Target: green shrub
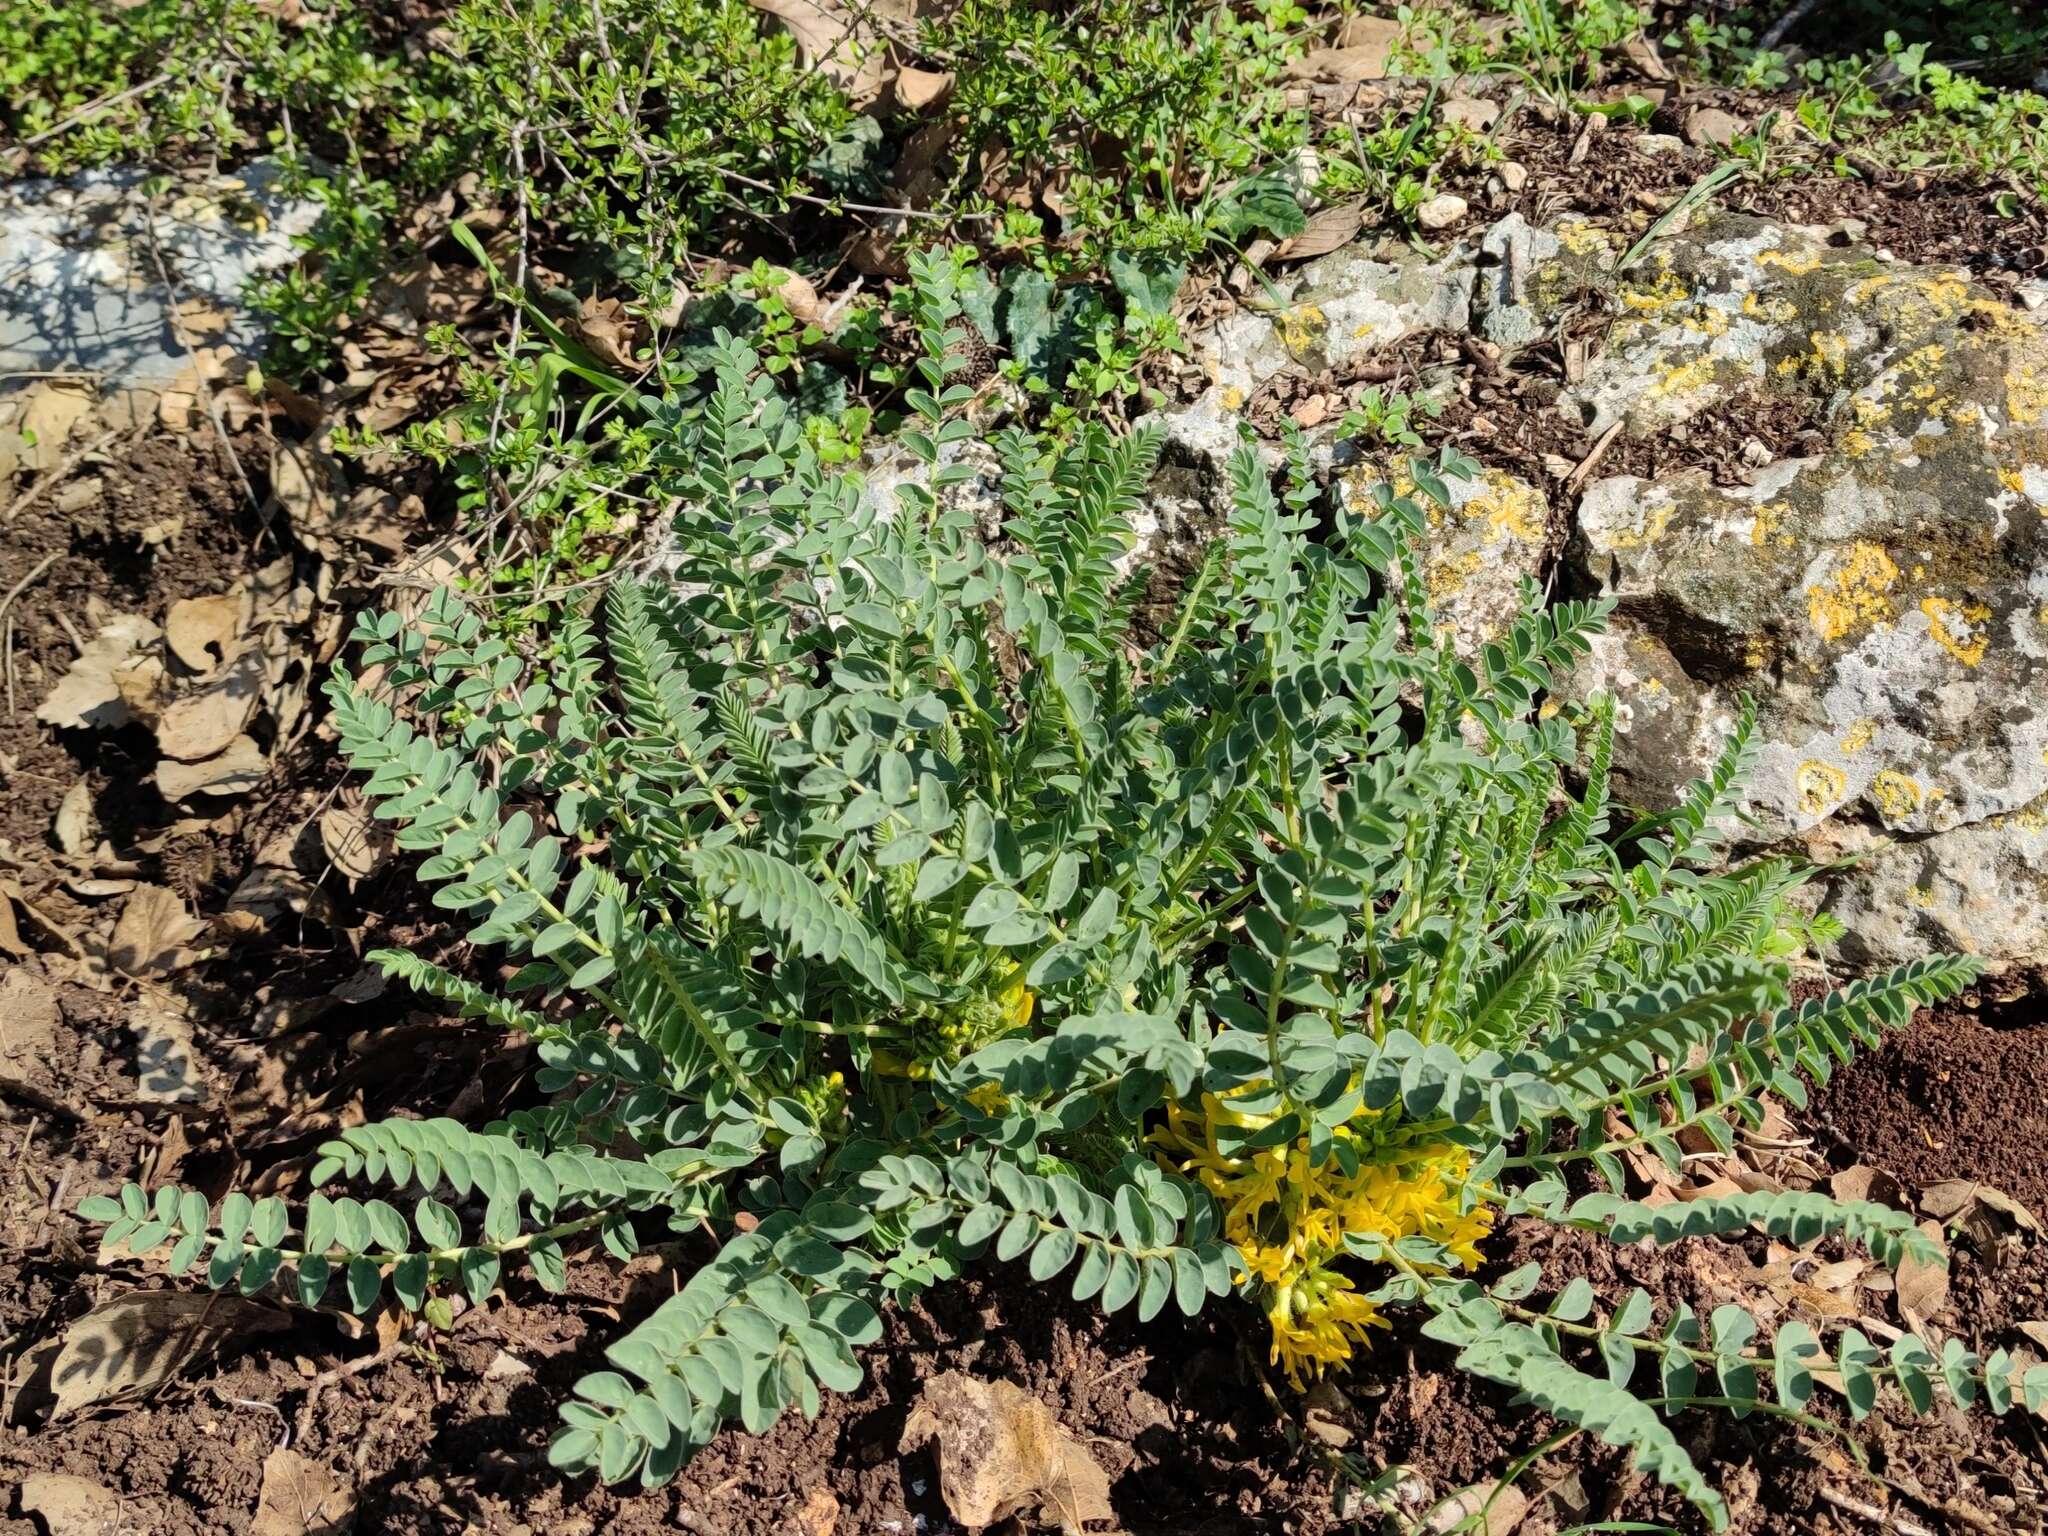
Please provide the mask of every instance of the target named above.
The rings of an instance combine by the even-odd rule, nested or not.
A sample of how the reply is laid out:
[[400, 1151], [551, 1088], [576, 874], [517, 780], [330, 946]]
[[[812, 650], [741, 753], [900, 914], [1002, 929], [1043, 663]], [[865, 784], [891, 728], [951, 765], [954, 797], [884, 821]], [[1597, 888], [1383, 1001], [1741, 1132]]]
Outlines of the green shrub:
[[[1274, 1360], [1298, 1381], [1343, 1362], [1371, 1325], [1413, 1326], [1456, 1347], [1460, 1365], [1621, 1446], [1719, 1522], [1723, 1504], [1631, 1378], [1668, 1407], [1701, 1398], [1796, 1412], [1830, 1369], [1860, 1416], [1887, 1380], [1924, 1410], [1936, 1380], [1961, 1401], [2048, 1398], [2048, 1373], [1903, 1338], [1883, 1356], [1854, 1327], [1825, 1342], [1794, 1320], [1759, 1350], [1754, 1319], [1731, 1305], [1703, 1321], [1634, 1292], [1600, 1320], [1583, 1279], [1536, 1306], [1537, 1265], [1484, 1287], [1467, 1276], [1497, 1218], [1528, 1213], [1630, 1242], [1762, 1228], [1794, 1243], [1839, 1233], [1890, 1262], [1939, 1257], [1903, 1213], [1806, 1194], [1720, 1198], [1650, 1210], [1621, 1198], [1625, 1144], [1677, 1161], [1682, 1133], [1728, 1148], [1766, 1090], [1801, 1101], [1801, 1081], [1975, 976], [1972, 961], [1934, 959], [1812, 1002], [1789, 1004], [1787, 956], [1830, 928], [1789, 903], [1806, 872], [1778, 858], [1720, 869], [1717, 829], [1750, 739], [1746, 716], [1715, 772], [1662, 817], [1610, 824], [1611, 705], [1555, 713], [1538, 702], [1604, 618], [1594, 605], [1537, 606], [1468, 665], [1436, 638], [1414, 556], [1423, 509], [1382, 489], [1371, 517], [1321, 512], [1298, 439], [1277, 492], [1251, 446], [1233, 460], [1234, 511], [1163, 635], [1140, 634], [1131, 526], [1158, 443], [1089, 426], [1058, 450], [1016, 431], [998, 439], [1008, 520], [997, 549], [951, 497], [965, 388], [951, 379], [958, 268], [920, 258], [913, 295], [922, 353], [904, 440], [929, 473], [885, 510], [815, 458], [755, 353], [726, 343], [701, 417], [666, 417], [665, 488], [679, 499], [669, 581], [617, 584], [530, 664], [447, 593], [414, 618], [363, 617], [363, 675], [336, 672], [327, 693], [344, 750], [442, 906], [523, 966], [491, 991], [397, 951], [375, 956], [388, 972], [534, 1041], [544, 1101], [483, 1129], [401, 1118], [350, 1130], [322, 1147], [304, 1206], [132, 1187], [83, 1208], [137, 1252], [165, 1244], [215, 1286], [430, 1311], [450, 1288], [482, 1303], [515, 1263], [559, 1288], [567, 1243], [593, 1233], [620, 1257], [659, 1232], [715, 1232], [715, 1251], [578, 1384], [550, 1453], [561, 1469], [661, 1483], [731, 1418], [754, 1430], [857, 1384], [882, 1303], [909, 1298], [989, 1254], [1141, 1318], [1240, 1291], [1267, 1311]], [[1417, 462], [1419, 495], [1443, 499], [1439, 469]], [[412, 1209], [331, 1191], [408, 1193]], [[1612, 1191], [1572, 1198], [1567, 1174]]]

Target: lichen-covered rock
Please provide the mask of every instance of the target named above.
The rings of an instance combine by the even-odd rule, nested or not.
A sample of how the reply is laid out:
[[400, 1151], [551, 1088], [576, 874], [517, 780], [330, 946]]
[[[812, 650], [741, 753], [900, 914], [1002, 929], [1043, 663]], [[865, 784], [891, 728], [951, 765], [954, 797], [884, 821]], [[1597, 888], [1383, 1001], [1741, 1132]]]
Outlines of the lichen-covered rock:
[[[1523, 610], [1522, 584], [1542, 579], [1549, 542], [1549, 506], [1542, 494], [1526, 482], [1497, 468], [1484, 468], [1473, 477], [1445, 476], [1450, 505], [1424, 504], [1428, 531], [1421, 550], [1422, 575], [1439, 627], [1449, 634], [1454, 649], [1465, 658], [1475, 657], [1484, 644], [1500, 637]], [[1401, 496], [1416, 490], [1404, 464], [1361, 461], [1338, 471], [1333, 480], [1341, 503], [1355, 515], [1372, 516], [1374, 488], [1384, 482]]]
[[1890, 963], [1936, 947], [1966, 950], [2011, 966], [2048, 964], [2048, 879], [2041, 855], [2048, 779], [2048, 334], [2031, 318], [1951, 273], [1898, 268], [1746, 221], [1675, 242], [1655, 266], [1654, 300], [1640, 288], [1633, 320], [1580, 388], [1601, 415], [1641, 431], [1745, 389], [1817, 394], [1829, 422], [1825, 453], [1766, 465], [1746, 485], [1716, 486], [1699, 477], [1606, 479], [1582, 498], [1570, 558], [1577, 584], [1618, 600], [1617, 623], [1574, 676], [1574, 690], [1608, 689], [1621, 703], [1617, 772], [1629, 797], [1654, 805], [1713, 759], [1746, 692], [1760, 699], [1759, 758], [1747, 790], [1758, 839], [1801, 839], [1822, 858], [1885, 837], [1896, 843], [1844, 876], [1835, 897], [1859, 963]]
[[1464, 331], [1470, 326], [1474, 252], [1462, 245], [1438, 261], [1407, 253], [1395, 261], [1376, 260], [1355, 249], [1339, 250], [1309, 263], [1277, 285], [1278, 303], [1261, 294], [1258, 303], [1226, 316], [1211, 329], [1190, 339], [1190, 352], [1211, 383], [1193, 403], [1157, 414], [1167, 433], [1165, 461], [1190, 469], [1203, 479], [1216, 505], [1228, 459], [1240, 440], [1241, 415], [1262, 387], [1291, 367], [1312, 374], [1343, 368], [1414, 333], [1433, 330]]

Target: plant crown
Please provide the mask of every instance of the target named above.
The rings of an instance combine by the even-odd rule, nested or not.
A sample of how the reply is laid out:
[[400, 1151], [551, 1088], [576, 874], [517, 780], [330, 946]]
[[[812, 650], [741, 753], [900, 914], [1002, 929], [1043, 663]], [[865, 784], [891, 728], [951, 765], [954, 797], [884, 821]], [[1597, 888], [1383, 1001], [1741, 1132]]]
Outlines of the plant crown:
[[1418, 1326], [1474, 1371], [1632, 1453], [1720, 1525], [1726, 1510], [1666, 1421], [1690, 1401], [1796, 1413], [1829, 1371], [1860, 1418], [1887, 1382], [1910, 1400], [2048, 1401], [2047, 1369], [1786, 1321], [1767, 1342], [1739, 1306], [1700, 1318], [1635, 1291], [1601, 1316], [1585, 1279], [1550, 1288], [1534, 1264], [1485, 1285], [1471, 1275], [1496, 1222], [1527, 1214], [1631, 1242], [1762, 1229], [1796, 1243], [1838, 1233], [1892, 1264], [1939, 1254], [1900, 1212], [1798, 1192], [1645, 1207], [1623, 1197], [1625, 1146], [1679, 1163], [1681, 1136], [1729, 1150], [1766, 1090], [1802, 1103], [1802, 1083], [1975, 977], [1971, 960], [1934, 958], [1806, 1003], [1788, 1001], [1789, 957], [1831, 928], [1790, 903], [1808, 872], [1779, 857], [1728, 866], [1720, 838], [1755, 722], [1745, 711], [1712, 773], [1663, 815], [1621, 826], [1608, 802], [1614, 705], [1538, 706], [1605, 617], [1598, 604], [1539, 602], [1468, 660], [1435, 630], [1413, 548], [1457, 458], [1413, 465], [1413, 498], [1383, 487], [1369, 516], [1323, 507], [1298, 435], [1275, 476], [1249, 443], [1231, 461], [1229, 519], [1170, 606], [1131, 562], [1157, 435], [998, 436], [1004, 522], [983, 528], [960, 496], [969, 389], [953, 379], [958, 265], [920, 257], [912, 291], [922, 351], [902, 440], [924, 471], [887, 502], [820, 460], [753, 351], [725, 341], [701, 414], [650, 407], [664, 486], [680, 503], [664, 576], [612, 584], [598, 610], [563, 621], [545, 662], [521, 657], [451, 594], [358, 622], [363, 669], [327, 685], [343, 749], [441, 905], [522, 966], [489, 990], [399, 950], [374, 957], [391, 975], [533, 1040], [545, 1102], [482, 1128], [406, 1118], [349, 1129], [323, 1147], [302, 1206], [169, 1188], [86, 1202], [108, 1237], [239, 1291], [429, 1311], [452, 1289], [481, 1303], [515, 1264], [559, 1289], [568, 1248], [593, 1233], [622, 1258], [657, 1231], [718, 1235], [697, 1270], [579, 1381], [549, 1452], [560, 1469], [660, 1484], [732, 1418], [754, 1431], [856, 1385], [880, 1312], [990, 1255], [1142, 1318], [1241, 1292], [1268, 1314], [1273, 1361], [1298, 1383], [1346, 1360], [1374, 1327]]

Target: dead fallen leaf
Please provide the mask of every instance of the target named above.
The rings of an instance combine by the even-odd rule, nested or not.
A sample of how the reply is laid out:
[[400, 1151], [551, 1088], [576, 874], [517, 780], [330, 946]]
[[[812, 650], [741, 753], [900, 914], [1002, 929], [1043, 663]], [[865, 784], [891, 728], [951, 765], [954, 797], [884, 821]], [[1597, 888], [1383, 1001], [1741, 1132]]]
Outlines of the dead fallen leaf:
[[355, 1516], [355, 1497], [352, 1485], [324, 1466], [282, 1446], [266, 1457], [257, 1511], [249, 1530], [251, 1536], [338, 1536], [352, 1528]]
[[137, 615], [121, 615], [102, 626], [36, 711], [38, 721], [62, 728], [112, 729], [128, 723], [152, 692], [162, 664], [145, 652], [156, 643], [160, 633], [153, 623]]
[[2017, 1330], [2025, 1337], [2039, 1347], [2048, 1350], [2048, 1320], [2029, 1320], [2016, 1323]]
[[954, 88], [954, 75], [950, 72], [935, 72], [904, 66], [896, 72], [892, 85], [895, 110], [916, 115], [943, 101]]
[[[1910, 1328], [1925, 1336], [1930, 1322], [1947, 1307], [1950, 1295], [1949, 1272], [1946, 1263], [1924, 1263], [1910, 1256], [1903, 1257], [1895, 1272], [1896, 1301], [1902, 1317]], [[1947, 1254], [1947, 1249], [1940, 1223], [1930, 1220], [1920, 1224], [1920, 1230]]]
[[1858, 1164], [1833, 1174], [1829, 1181], [1830, 1191], [1836, 1199], [1844, 1201], [1867, 1201], [1902, 1209], [1908, 1208], [1903, 1189], [1895, 1178], [1881, 1170]]
[[213, 1355], [228, 1340], [283, 1328], [288, 1320], [282, 1311], [227, 1294], [161, 1290], [136, 1292], [103, 1304], [76, 1320], [65, 1333], [51, 1369], [50, 1384], [55, 1400], [51, 1418], [60, 1418], [109, 1399], [144, 1390]]
[[389, 825], [372, 819], [360, 804], [342, 803], [331, 807], [320, 816], [319, 827], [322, 845], [337, 871], [353, 882], [367, 878], [376, 872], [391, 855], [394, 845]]
[[183, 599], [173, 605], [166, 616], [165, 631], [169, 647], [179, 661], [196, 673], [208, 673], [227, 659], [230, 645], [244, 626], [247, 598], [237, 591], [203, 597]]
[[19, 1500], [22, 1513], [39, 1516], [47, 1536], [105, 1536], [129, 1528], [123, 1517], [121, 1498], [103, 1486], [86, 1478], [61, 1473], [39, 1472], [28, 1475], [20, 1485]]
[[113, 932], [109, 948], [109, 960], [122, 973], [136, 977], [165, 975], [189, 965], [195, 957], [187, 946], [204, 931], [204, 924], [190, 914], [178, 894], [160, 885], [139, 884], [129, 896]]
[[860, 106], [878, 96], [892, 76], [886, 41], [876, 26], [877, 20], [906, 23], [915, 20], [916, 7], [901, 0], [882, 0], [856, 6], [837, 0], [749, 0], [755, 8], [775, 18], [790, 33], [805, 64], [828, 77]]
[[156, 724], [157, 747], [167, 757], [182, 762], [198, 762], [219, 756], [244, 732], [261, 699], [265, 678], [265, 658], [261, 649], [251, 647], [214, 678], [165, 707]]
[[578, 338], [608, 367], [627, 373], [638, 373], [642, 368], [633, 355], [639, 329], [638, 322], [619, 299], [592, 296], [583, 300], [575, 326]]
[[22, 1085], [51, 1082], [59, 1011], [56, 994], [44, 980], [18, 965], [0, 976], [0, 1084]]
[[182, 801], [196, 794], [231, 796], [248, 792], [260, 783], [268, 770], [268, 760], [253, 740], [246, 736], [237, 736], [219, 756], [200, 763], [188, 764], [168, 760], [159, 763], [153, 777], [159, 792], [167, 801]]
[[23, 462], [39, 472], [55, 469], [65, 460], [69, 437], [94, 411], [93, 381], [62, 379], [38, 381], [25, 394], [21, 422], [22, 430], [36, 439], [23, 456]]
[[1958, 1179], [1937, 1182], [1922, 1189], [1918, 1203], [1924, 1213], [1944, 1222], [1965, 1220], [1980, 1209], [1998, 1212], [2025, 1229], [2037, 1233], [2042, 1230], [2040, 1222], [2024, 1205], [1995, 1187], [1973, 1180]]
[[137, 1097], [154, 1102], [188, 1104], [204, 1102], [208, 1097], [189, 1020], [171, 1008], [149, 997], [138, 1000], [127, 1022], [136, 1039]]
[[1275, 254], [1278, 259], [1303, 260], [1326, 254], [1349, 244], [1361, 230], [1363, 222], [1363, 203], [1356, 201], [1323, 209], [1310, 216], [1301, 231], [1283, 244]]
[[92, 795], [88, 782], [81, 777], [63, 797], [54, 820], [53, 832], [60, 849], [69, 856], [81, 858], [92, 846], [95, 823]]
[[827, 1489], [820, 1486], [811, 1489], [792, 1516], [792, 1523], [799, 1536], [834, 1536], [841, 1510], [840, 1501]]
[[278, 442], [272, 456], [272, 495], [291, 520], [292, 530], [304, 543], [333, 528], [345, 485], [340, 466], [332, 456], [311, 443]]
[[1068, 1536], [1080, 1536], [1086, 1522], [1114, 1520], [1107, 1475], [1040, 1400], [1007, 1381], [983, 1382], [956, 1371], [928, 1379], [904, 1426], [899, 1448], [906, 1452], [935, 1440], [940, 1473], [940, 1491], [954, 1520], [975, 1531], [1016, 1513], [1038, 1508], [1056, 1519]]
[[1510, 1483], [1467, 1487], [1435, 1507], [1424, 1521], [1415, 1528], [1416, 1536], [1445, 1536], [1449, 1533], [1471, 1531], [1481, 1536], [1508, 1536], [1520, 1527], [1530, 1508], [1530, 1500], [1519, 1488]]

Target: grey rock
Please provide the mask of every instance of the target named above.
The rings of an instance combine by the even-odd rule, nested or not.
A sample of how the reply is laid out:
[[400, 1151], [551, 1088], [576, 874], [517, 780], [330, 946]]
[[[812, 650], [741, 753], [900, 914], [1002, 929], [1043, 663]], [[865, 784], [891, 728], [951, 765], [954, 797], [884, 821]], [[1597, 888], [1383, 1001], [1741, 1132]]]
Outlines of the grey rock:
[[250, 279], [288, 264], [320, 216], [320, 205], [284, 195], [275, 163], [259, 162], [238, 173], [174, 182], [152, 200], [145, 189], [149, 174], [138, 168], [97, 169], [61, 182], [25, 181], [0, 189], [0, 375], [65, 370], [99, 374], [105, 386], [166, 384], [188, 365], [188, 351], [171, 329], [174, 304], [180, 300], [219, 313], [225, 328], [202, 339], [252, 353], [264, 342], [263, 328], [244, 310], [243, 292]]

